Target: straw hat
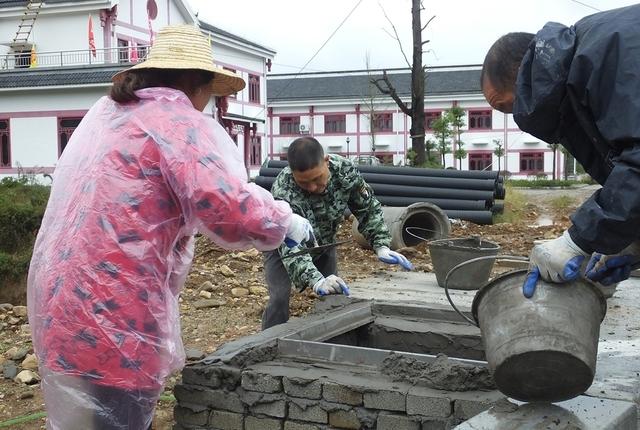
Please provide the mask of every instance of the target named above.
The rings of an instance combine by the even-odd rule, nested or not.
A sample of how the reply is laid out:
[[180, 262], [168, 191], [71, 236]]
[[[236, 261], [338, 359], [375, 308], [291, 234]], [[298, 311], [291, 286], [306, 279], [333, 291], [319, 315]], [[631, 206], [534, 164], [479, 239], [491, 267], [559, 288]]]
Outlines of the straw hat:
[[212, 89], [214, 95], [224, 96], [238, 92], [245, 87], [245, 81], [238, 75], [214, 65], [212, 51], [210, 43], [197, 27], [193, 25], [177, 25], [165, 27], [158, 32], [147, 56], [146, 60], [116, 74], [112, 78], [112, 82], [118, 82], [130, 70], [151, 68], [158, 69], [194, 69], [208, 71], [214, 74]]

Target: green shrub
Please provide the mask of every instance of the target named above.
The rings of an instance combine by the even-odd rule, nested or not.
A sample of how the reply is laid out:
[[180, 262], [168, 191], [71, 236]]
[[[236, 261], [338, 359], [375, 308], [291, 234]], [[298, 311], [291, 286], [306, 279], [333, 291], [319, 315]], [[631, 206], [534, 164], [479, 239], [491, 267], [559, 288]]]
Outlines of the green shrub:
[[18, 178], [5, 178], [0, 181], [0, 285], [4, 279], [16, 280], [27, 273], [29, 263], [35, 238], [42, 221], [49, 195], [49, 187], [37, 184], [28, 177], [22, 176]]

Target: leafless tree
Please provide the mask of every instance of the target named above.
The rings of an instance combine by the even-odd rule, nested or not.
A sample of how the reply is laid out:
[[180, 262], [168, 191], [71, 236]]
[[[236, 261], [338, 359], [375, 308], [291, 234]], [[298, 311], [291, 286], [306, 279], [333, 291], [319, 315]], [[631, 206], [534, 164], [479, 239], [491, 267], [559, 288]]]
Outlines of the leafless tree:
[[381, 77], [372, 80], [380, 92], [389, 96], [393, 99], [403, 113], [412, 118], [410, 136], [412, 140], [412, 149], [416, 155], [415, 164], [419, 166], [424, 164], [426, 160], [425, 145], [424, 88], [426, 68], [423, 64], [422, 57], [424, 52], [424, 46], [430, 40], [422, 40], [422, 33], [435, 16], [431, 17], [423, 26], [421, 15], [425, 9], [422, 0], [412, 0], [412, 31], [413, 49], [412, 62], [410, 63], [401, 43], [396, 27], [382, 8], [383, 12], [393, 31], [392, 37], [397, 41], [404, 59], [411, 70], [411, 102], [409, 106], [401, 99], [396, 89], [392, 84], [385, 69]]

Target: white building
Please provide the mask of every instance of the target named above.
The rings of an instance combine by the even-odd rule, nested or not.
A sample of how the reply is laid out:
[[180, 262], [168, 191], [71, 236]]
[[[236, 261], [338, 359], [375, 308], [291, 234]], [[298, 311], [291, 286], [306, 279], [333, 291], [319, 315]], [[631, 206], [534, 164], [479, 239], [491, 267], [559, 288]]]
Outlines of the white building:
[[[0, 177], [22, 173], [53, 173], [57, 161], [74, 129], [93, 103], [108, 92], [112, 74], [144, 58], [154, 33], [166, 25], [187, 23], [197, 25], [211, 38], [216, 63], [241, 75], [247, 82], [247, 87], [229, 100], [228, 110], [220, 119], [243, 151], [247, 169], [255, 173], [266, 157], [267, 149], [264, 137], [266, 114], [266, 73], [275, 51], [200, 21], [194, 15], [185, 1], [177, 0], [74, 0], [23, 1], [17, 0], [0, 0]], [[217, 116], [219, 112], [214, 101], [206, 108], [205, 113]], [[90, 44], [90, 28], [92, 28], [94, 50]]]
[[[285, 159], [288, 144], [299, 135], [311, 135], [319, 140], [327, 152], [353, 157], [374, 155], [386, 163], [404, 164], [411, 145], [410, 133], [411, 119], [400, 110], [390, 97], [382, 95], [370, 82], [372, 78], [381, 78], [381, 70], [361, 70], [329, 73], [275, 74], [268, 76], [268, 113], [267, 132], [270, 159]], [[462, 170], [498, 170], [498, 158], [494, 153], [496, 142], [502, 144], [506, 155], [500, 159], [500, 169], [509, 171], [513, 177], [522, 178], [545, 174], [551, 179], [553, 172], [553, 152], [546, 143], [520, 130], [515, 123], [512, 116], [493, 110], [484, 99], [480, 87], [480, 66], [429, 68], [425, 81], [425, 112], [426, 138], [436, 140], [429, 128], [431, 120], [440, 116], [444, 110], [456, 105], [466, 110], [461, 139], [468, 154], [462, 161]], [[409, 69], [387, 70], [392, 83], [403, 101], [410, 104], [411, 78]], [[556, 151], [556, 176], [561, 179], [563, 172], [564, 156]], [[445, 167], [454, 166], [453, 156], [450, 152], [445, 157]], [[373, 132], [369, 124], [372, 108], [376, 119]], [[459, 161], [455, 160], [455, 167], [460, 168]]]

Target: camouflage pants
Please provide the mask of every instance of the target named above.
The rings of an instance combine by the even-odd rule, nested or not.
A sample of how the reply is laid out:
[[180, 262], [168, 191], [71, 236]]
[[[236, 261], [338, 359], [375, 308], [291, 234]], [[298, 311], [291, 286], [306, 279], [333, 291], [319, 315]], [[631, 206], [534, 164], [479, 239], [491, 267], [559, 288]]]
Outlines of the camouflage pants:
[[[265, 309], [262, 320], [262, 329], [264, 330], [270, 327], [287, 322], [289, 318], [289, 309], [291, 286], [291, 282], [288, 274], [280, 258], [280, 253], [276, 250], [263, 253], [264, 259], [264, 269], [265, 277], [269, 292], [269, 300]], [[325, 277], [333, 274], [337, 274], [337, 266], [336, 249], [332, 248], [317, 256], [313, 260], [315, 266]]]

